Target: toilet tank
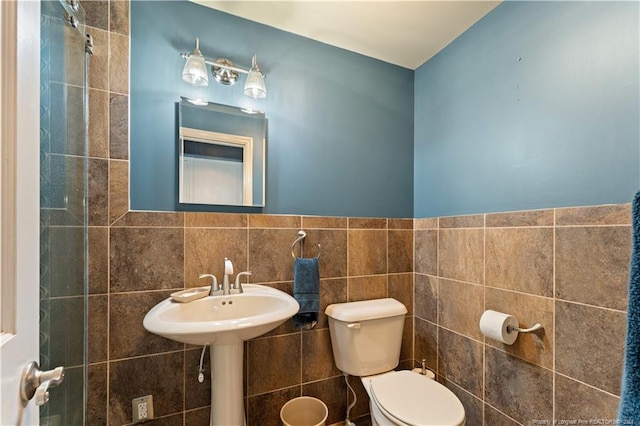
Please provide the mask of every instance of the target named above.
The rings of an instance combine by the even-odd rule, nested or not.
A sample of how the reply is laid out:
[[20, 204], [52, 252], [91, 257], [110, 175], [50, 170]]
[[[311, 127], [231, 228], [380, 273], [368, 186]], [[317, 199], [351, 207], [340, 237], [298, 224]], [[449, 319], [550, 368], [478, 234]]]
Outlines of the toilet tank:
[[337, 367], [345, 373], [361, 377], [390, 371], [398, 365], [400, 351], [402, 340], [404, 320], [407, 309], [403, 304], [392, 298], [386, 298], [363, 301], [333, 304], [327, 307], [325, 312], [329, 318], [329, 326], [334, 358]]

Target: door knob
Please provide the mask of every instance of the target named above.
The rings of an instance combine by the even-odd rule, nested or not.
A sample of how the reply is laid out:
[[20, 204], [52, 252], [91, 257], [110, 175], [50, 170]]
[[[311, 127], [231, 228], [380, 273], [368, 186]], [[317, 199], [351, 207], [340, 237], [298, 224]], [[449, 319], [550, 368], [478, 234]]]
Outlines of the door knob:
[[29, 362], [24, 368], [21, 379], [20, 393], [21, 399], [24, 405], [35, 396], [35, 403], [39, 406], [46, 404], [49, 399], [49, 388], [58, 386], [64, 381], [64, 367], [60, 366], [52, 370], [44, 371], [40, 371], [38, 363], [34, 362]]

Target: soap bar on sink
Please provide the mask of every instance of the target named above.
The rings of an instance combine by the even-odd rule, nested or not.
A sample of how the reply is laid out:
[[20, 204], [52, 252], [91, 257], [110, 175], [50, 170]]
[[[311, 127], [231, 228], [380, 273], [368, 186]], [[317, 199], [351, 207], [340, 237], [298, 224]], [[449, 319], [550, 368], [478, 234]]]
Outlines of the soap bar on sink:
[[210, 291], [210, 286], [204, 287], [192, 288], [175, 292], [171, 294], [171, 298], [175, 301], [181, 303], [185, 303], [193, 301], [204, 297], [208, 295]]

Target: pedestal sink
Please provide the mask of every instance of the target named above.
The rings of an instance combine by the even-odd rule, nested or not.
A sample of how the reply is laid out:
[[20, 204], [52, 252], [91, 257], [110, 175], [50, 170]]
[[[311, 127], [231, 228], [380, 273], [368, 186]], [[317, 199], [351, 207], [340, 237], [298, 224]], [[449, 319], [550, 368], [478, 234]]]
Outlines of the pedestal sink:
[[244, 413], [243, 376], [243, 342], [266, 333], [290, 318], [298, 312], [299, 306], [295, 299], [282, 291], [263, 285], [244, 284], [244, 293], [225, 296], [209, 296], [187, 303], [177, 303], [170, 298], [161, 302], [149, 311], [142, 322], [146, 330], [172, 340], [195, 345], [210, 345], [211, 377], [212, 389], [210, 426], [241, 426], [245, 424]]

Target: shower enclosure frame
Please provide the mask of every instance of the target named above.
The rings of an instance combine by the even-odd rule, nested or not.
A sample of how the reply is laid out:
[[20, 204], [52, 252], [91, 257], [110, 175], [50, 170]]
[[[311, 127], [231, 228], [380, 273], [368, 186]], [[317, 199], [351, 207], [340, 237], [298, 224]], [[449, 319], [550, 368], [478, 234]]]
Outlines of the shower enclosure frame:
[[65, 378], [60, 387], [51, 390], [51, 402], [40, 408], [40, 424], [86, 424], [88, 363], [88, 95], [88, 60], [92, 50], [91, 39], [86, 33], [84, 10], [77, 0], [42, 0], [41, 9], [40, 183], [40, 364], [42, 369], [52, 369], [60, 365], [65, 366]]

